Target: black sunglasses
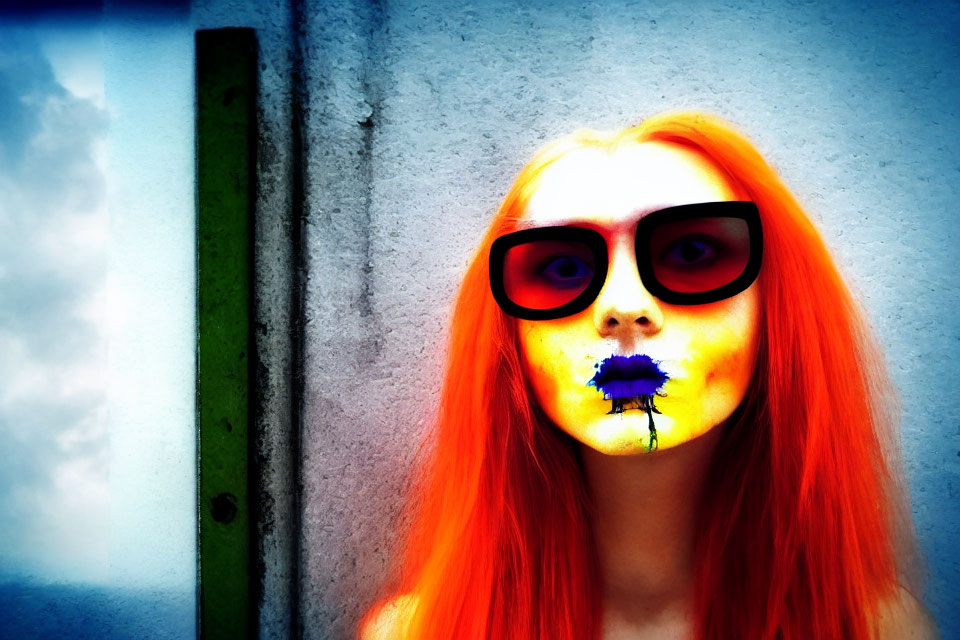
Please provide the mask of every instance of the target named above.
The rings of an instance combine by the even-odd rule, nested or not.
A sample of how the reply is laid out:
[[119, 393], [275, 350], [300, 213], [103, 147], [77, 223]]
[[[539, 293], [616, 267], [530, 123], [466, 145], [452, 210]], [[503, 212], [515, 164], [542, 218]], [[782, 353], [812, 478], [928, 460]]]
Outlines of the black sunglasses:
[[[725, 201], [675, 206], [652, 212], [640, 219], [636, 227], [635, 248], [639, 275], [644, 286], [653, 296], [668, 304], [691, 305], [711, 303], [736, 295], [746, 289], [757, 277], [761, 263], [763, 242], [760, 215], [755, 203], [742, 201]], [[609, 261], [605, 238], [597, 231], [583, 227], [553, 226], [518, 231], [496, 238], [491, 247], [489, 269], [493, 296], [504, 312], [521, 319], [548, 320], [573, 315], [587, 308], [596, 298], [605, 283]]]

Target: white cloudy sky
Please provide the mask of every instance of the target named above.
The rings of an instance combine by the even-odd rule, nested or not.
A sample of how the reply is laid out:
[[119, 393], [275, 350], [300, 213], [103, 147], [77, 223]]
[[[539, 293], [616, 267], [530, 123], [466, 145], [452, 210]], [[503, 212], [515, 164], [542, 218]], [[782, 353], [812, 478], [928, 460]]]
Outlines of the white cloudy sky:
[[[56, 567], [68, 575], [94, 573], [106, 566], [107, 546], [97, 530], [109, 520], [107, 486], [109, 457], [105, 403], [106, 345], [103, 327], [105, 303], [107, 218], [104, 146], [107, 127], [102, 78], [95, 77], [102, 48], [93, 30], [76, 28], [55, 38], [35, 28], [6, 28], [0, 53], [0, 292], [0, 446], [5, 462], [0, 467], [0, 570], [22, 569], [48, 573]], [[69, 62], [55, 71], [50, 56]], [[82, 58], [64, 55], [68, 49], [83, 51]]]
[[104, 25], [98, 22], [61, 24], [3, 24], [0, 28], [0, 531], [0, 580], [27, 577], [34, 579], [117, 583], [119, 575], [140, 583], [191, 584], [194, 567], [193, 320], [192, 33], [184, 26]]

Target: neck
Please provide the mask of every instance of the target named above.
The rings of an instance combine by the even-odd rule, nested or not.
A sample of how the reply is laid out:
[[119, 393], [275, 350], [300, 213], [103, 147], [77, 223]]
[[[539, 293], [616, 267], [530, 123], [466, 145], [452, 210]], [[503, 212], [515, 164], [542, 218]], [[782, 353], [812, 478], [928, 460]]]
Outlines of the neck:
[[604, 603], [607, 613], [628, 620], [649, 620], [688, 611], [692, 606], [694, 567], [693, 551], [698, 512], [705, 479], [721, 430], [716, 427], [700, 437], [676, 447], [651, 453], [626, 456], [610, 456], [582, 444], [581, 449], [585, 479], [594, 505], [594, 531], [603, 582]]

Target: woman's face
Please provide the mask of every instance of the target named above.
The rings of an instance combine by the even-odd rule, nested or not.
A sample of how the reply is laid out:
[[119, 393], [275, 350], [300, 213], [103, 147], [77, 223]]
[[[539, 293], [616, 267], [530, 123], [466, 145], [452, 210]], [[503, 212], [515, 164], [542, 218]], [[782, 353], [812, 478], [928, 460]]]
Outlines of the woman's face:
[[[649, 142], [623, 146], [614, 151], [583, 149], [570, 152], [545, 169], [524, 213], [525, 226], [575, 225], [593, 227], [606, 238], [610, 267], [602, 289], [590, 307], [572, 316], [551, 320], [517, 320], [523, 366], [540, 405], [555, 424], [585, 445], [607, 454], [628, 454], [676, 446], [701, 435], [727, 419], [743, 399], [755, 365], [758, 337], [759, 308], [756, 283], [731, 298], [702, 305], [668, 305], [647, 292], [639, 277], [633, 236], [639, 219], [650, 212], [677, 205], [738, 199], [729, 183], [710, 162], [691, 150], [667, 143]], [[654, 361], [667, 379], [650, 399], [658, 414], [635, 403], [620, 407], [621, 413], [595, 384], [599, 368], [611, 356], [635, 356], [632, 361]], [[656, 442], [652, 441], [651, 417], [655, 424]]]

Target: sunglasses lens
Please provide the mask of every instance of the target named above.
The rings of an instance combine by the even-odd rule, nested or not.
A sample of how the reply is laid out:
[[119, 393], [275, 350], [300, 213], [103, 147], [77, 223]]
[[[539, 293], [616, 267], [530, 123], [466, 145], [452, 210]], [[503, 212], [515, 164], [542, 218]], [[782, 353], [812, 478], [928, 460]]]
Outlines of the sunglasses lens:
[[562, 240], [537, 240], [514, 246], [507, 250], [504, 260], [504, 287], [507, 297], [516, 304], [527, 309], [542, 310], [558, 308], [571, 302], [587, 289], [594, 277], [596, 264], [593, 250], [586, 243]]
[[649, 257], [655, 279], [669, 290], [681, 293], [703, 293], [720, 288], [736, 280], [745, 270], [749, 261], [751, 248], [750, 230], [745, 219], [731, 217], [703, 217], [664, 222], [656, 227], [650, 236]]

